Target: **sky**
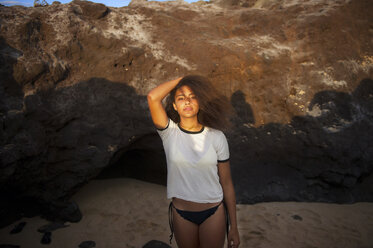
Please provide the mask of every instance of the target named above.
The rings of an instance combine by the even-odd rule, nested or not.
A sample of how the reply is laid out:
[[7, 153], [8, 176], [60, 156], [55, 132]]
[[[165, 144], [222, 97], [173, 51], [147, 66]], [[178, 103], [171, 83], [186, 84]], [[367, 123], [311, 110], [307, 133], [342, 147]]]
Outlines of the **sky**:
[[[90, 1], [98, 3], [102, 3], [106, 5], [107, 6], [116, 7], [120, 7], [127, 6], [130, 2], [132, 0], [90, 0]], [[22, 5], [28, 7], [32, 7], [34, 3], [34, 0], [0, 0], [0, 4], [7, 6], [20, 5]], [[62, 3], [67, 3], [71, 2], [71, 0], [57, 0]], [[194, 2], [199, 0], [183, 0], [190, 3], [190, 2]], [[54, 0], [48, 0], [46, 2], [51, 5]], [[158, 0], [161, 1], [165, 1], [163, 0]]]

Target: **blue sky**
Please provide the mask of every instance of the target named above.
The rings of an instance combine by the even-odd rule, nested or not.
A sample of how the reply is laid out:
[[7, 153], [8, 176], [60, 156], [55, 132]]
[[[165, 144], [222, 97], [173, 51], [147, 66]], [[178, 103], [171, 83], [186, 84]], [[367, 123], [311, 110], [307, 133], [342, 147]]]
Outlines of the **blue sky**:
[[[131, 0], [115, 0], [117, 1], [111, 0], [92, 0], [92, 2], [101, 3], [105, 4], [107, 6], [116, 7], [120, 7], [127, 6]], [[0, 4], [2, 4], [6, 6], [19, 5], [27, 6], [28, 7], [32, 7], [34, 2], [33, 0], [0, 0]], [[59, 2], [64, 3], [68, 3], [72, 1], [70, 0], [59, 0]], [[189, 2], [194, 2], [199, 0], [183, 0]], [[50, 5], [54, 0], [47, 0], [47, 1]], [[158, 0], [161, 1], [165, 1], [163, 0]]]

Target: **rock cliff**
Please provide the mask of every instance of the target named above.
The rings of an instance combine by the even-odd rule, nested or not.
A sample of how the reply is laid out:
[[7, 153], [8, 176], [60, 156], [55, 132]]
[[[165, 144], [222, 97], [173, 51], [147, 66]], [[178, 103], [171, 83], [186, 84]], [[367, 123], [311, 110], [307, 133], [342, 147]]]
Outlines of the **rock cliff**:
[[164, 183], [165, 173], [164, 157], [160, 141], [151, 122], [146, 103], [146, 93], [161, 82], [188, 74], [200, 74], [209, 77], [217, 88], [230, 99], [236, 113], [233, 119], [234, 127], [226, 132], [230, 146], [232, 171], [238, 202], [245, 203], [268, 201], [318, 201], [348, 203], [373, 200], [373, 17], [371, 13], [373, 2], [368, 0], [280, 0], [219, 0], [189, 4], [183, 1], [157, 2], [133, 0], [128, 7], [112, 8], [86, 1], [74, 1], [68, 4], [55, 3], [49, 6], [33, 8], [0, 6], [0, 164], [0, 189], [2, 200], [2, 219], [13, 214], [40, 211], [49, 218], [79, 220], [78, 208], [66, 200], [91, 178], [127, 175], [150, 181]]

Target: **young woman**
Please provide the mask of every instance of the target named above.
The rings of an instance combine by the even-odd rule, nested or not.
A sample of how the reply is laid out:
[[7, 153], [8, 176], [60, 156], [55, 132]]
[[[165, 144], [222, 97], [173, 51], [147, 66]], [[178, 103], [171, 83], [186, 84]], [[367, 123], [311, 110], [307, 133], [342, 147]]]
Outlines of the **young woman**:
[[[169, 210], [170, 217], [171, 239], [174, 232], [178, 248], [223, 248], [225, 240], [225, 232], [228, 231], [228, 248], [237, 248], [240, 244], [236, 218], [236, 199], [230, 171], [228, 143], [222, 131], [229, 123], [229, 102], [217, 93], [207, 78], [191, 75], [161, 84], [149, 92], [147, 98], [152, 119], [162, 140], [166, 155], [168, 172], [167, 179], [167, 198], [172, 199]], [[164, 108], [161, 101], [169, 94]], [[226, 225], [230, 221], [230, 228]]]

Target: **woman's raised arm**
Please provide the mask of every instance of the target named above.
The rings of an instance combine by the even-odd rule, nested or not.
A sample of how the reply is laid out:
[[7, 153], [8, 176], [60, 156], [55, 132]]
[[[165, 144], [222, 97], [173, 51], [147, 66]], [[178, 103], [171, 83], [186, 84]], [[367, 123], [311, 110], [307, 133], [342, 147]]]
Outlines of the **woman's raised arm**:
[[167, 127], [168, 122], [168, 118], [165, 110], [162, 104], [162, 101], [179, 82], [182, 78], [181, 76], [180, 78], [163, 83], [158, 86], [150, 91], [147, 96], [147, 97], [149, 108], [153, 122], [156, 127], [157, 128], [162, 129]]

